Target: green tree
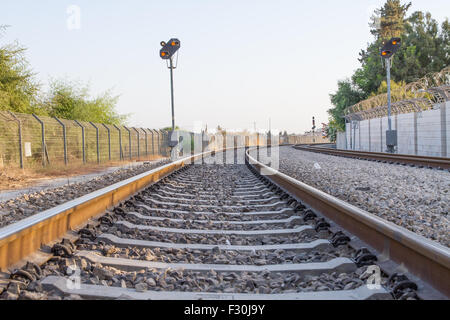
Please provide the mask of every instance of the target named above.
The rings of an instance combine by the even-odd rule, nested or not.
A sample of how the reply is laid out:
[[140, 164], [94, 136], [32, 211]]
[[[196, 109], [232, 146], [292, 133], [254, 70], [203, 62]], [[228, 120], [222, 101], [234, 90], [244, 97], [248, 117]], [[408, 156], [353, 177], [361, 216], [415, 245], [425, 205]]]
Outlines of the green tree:
[[[165, 127], [159, 130], [166, 131], [172, 131], [172, 127], [171, 126], [169, 127]], [[178, 130], [180, 130], [180, 127], [179, 126], [175, 126], [175, 131]]]
[[120, 115], [115, 111], [116, 107], [118, 96], [113, 96], [109, 90], [96, 97], [91, 97], [89, 93], [90, 90], [89, 85], [76, 82], [72, 82], [67, 80], [54, 80], [50, 82], [50, 89], [44, 103], [49, 115], [66, 119], [85, 121], [90, 121], [100, 123], [121, 125], [125, 123], [128, 115]]
[[[45, 112], [37, 105], [36, 98], [40, 87], [34, 78], [34, 74], [31, 69], [28, 62], [25, 58], [24, 53], [27, 50], [16, 43], [0, 46], [0, 110], [6, 110], [15, 112], [44, 114]], [[0, 26], [0, 31], [3, 31], [7, 28], [4, 26]]]
[[[448, 20], [443, 21], [440, 29], [438, 22], [429, 13], [415, 12], [407, 18], [404, 24], [404, 33], [401, 35], [402, 39], [402, 46], [393, 58], [391, 76], [394, 81], [408, 83], [416, 80], [432, 72], [438, 72], [450, 64], [449, 46], [450, 30]], [[377, 91], [385, 77], [385, 70], [379, 54], [382, 43], [382, 39], [376, 39], [373, 43], [369, 44], [367, 49], [360, 52], [360, 59], [361, 67], [357, 69], [352, 77], [353, 82], [364, 94], [363, 99], [368, 97], [372, 93]]]
[[[345, 129], [345, 120], [343, 117], [345, 109], [354, 104], [362, 100], [364, 93], [359, 89], [348, 79], [342, 81], [338, 81], [338, 90], [334, 94], [330, 94], [330, 99], [332, 103], [335, 107], [328, 110], [329, 115], [331, 116], [331, 120], [329, 124], [329, 132], [334, 133], [335, 138], [335, 130], [340, 130], [341, 131]], [[333, 134], [329, 134], [331, 140], [333, 135]]]
[[359, 60], [361, 64], [351, 77], [351, 81], [347, 80], [338, 82], [338, 91], [330, 96], [334, 108], [329, 110], [330, 118], [333, 122], [330, 128], [337, 126], [338, 131], [343, 129], [342, 117], [346, 108], [383, 90], [386, 74], [382, 59], [380, 57], [380, 50], [385, 40], [393, 36], [402, 37], [402, 46], [392, 59], [391, 78], [394, 83], [408, 83], [416, 80], [432, 72], [438, 72], [450, 64], [450, 41], [450, 26], [447, 18], [442, 24], [440, 28], [438, 22], [429, 13], [415, 12], [408, 17], [405, 16], [412, 3], [403, 4], [398, 0], [387, 0], [383, 7], [377, 10], [370, 20], [371, 32], [375, 38], [371, 44], [370, 42], [365, 50], [361, 50]]
[[450, 46], [449, 42], [450, 34], [450, 27], [447, 19], [445, 20], [439, 29], [439, 24], [436, 20], [432, 18], [430, 13], [414, 12], [407, 20], [405, 24], [405, 32], [402, 37], [403, 45], [398, 55], [394, 61], [393, 76], [394, 80], [399, 81], [411, 82], [420, 78], [429, 73], [439, 71], [449, 65], [450, 61]]
[[400, 0], [387, 0], [385, 4], [380, 8], [375, 10], [375, 12], [371, 19], [371, 23], [368, 24], [371, 28], [371, 33], [378, 39], [387, 40], [393, 37], [401, 37], [404, 31], [405, 23], [405, 17], [408, 10], [411, 6], [411, 2], [405, 4], [401, 4]]
[[340, 130], [338, 130], [338, 125], [334, 119], [331, 119], [329, 122], [328, 126], [326, 129], [326, 133], [331, 142], [336, 142], [337, 132], [338, 131], [342, 131], [342, 129]]

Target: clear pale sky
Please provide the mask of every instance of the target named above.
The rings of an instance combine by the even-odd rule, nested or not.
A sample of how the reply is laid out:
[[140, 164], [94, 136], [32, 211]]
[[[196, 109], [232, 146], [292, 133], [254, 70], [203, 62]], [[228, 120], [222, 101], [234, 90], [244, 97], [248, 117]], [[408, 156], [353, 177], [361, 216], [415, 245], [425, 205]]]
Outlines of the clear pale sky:
[[[254, 120], [260, 130], [267, 130], [270, 117], [273, 128], [299, 133], [311, 129], [311, 116], [316, 116], [316, 123], [327, 122], [328, 116], [326, 110], [330, 107], [329, 94], [337, 89], [337, 80], [349, 77], [358, 66], [358, 53], [372, 39], [368, 27], [369, 18], [374, 9], [382, 5], [384, 0], [321, 0], [317, 1], [289, 0], [193, 0], [149, 1], [139, 0], [117, 1], [95, 0], [49, 1], [2, 0], [0, 7], [0, 24], [10, 25], [0, 44], [17, 40], [28, 49], [26, 55], [40, 81], [45, 84], [51, 78], [68, 77], [73, 80], [90, 81], [94, 95], [111, 88], [120, 96], [118, 107], [119, 113], [131, 113], [129, 125], [159, 128], [171, 125], [170, 107], [169, 72], [164, 62], [159, 57], [160, 42], [176, 36], [182, 41], [178, 67], [175, 71], [175, 108], [176, 124], [190, 130], [198, 122], [207, 123], [210, 129], [219, 125], [228, 129], [253, 128]], [[450, 0], [414, 0], [409, 13], [418, 10], [428, 11], [441, 23], [450, 11]], [[81, 29], [69, 30], [67, 26], [67, 7], [76, 4], [81, 10]]]

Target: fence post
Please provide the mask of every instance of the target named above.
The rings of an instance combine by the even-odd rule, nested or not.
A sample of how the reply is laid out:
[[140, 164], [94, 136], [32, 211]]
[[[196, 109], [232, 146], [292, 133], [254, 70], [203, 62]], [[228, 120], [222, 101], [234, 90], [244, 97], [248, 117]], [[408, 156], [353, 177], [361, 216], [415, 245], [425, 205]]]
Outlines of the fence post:
[[10, 111], [9, 112], [9, 113], [15, 120], [18, 124], [18, 129], [19, 149], [20, 167], [22, 170], [24, 167], [23, 160], [22, 141], [22, 137], [21, 122], [16, 116], [15, 114]]
[[168, 155], [167, 151], [168, 143], [168, 133], [165, 131], [161, 130], [162, 139], [161, 144], [163, 147], [164, 151], [164, 155], [166, 156]]
[[205, 152], [205, 131], [203, 130], [201, 130], [201, 146], [202, 160], [202, 164], [204, 164], [204, 157], [203, 153]]
[[96, 144], [97, 160], [98, 165], [100, 162], [99, 145], [99, 129], [93, 122], [89, 122], [96, 130]]
[[[194, 149], [195, 141], [194, 143], [195, 135], [192, 131], [190, 134], [190, 143], [191, 155], [194, 155], [195, 151], [194, 153]], [[192, 161], [191, 163], [193, 163]]]
[[233, 145], [234, 149], [233, 156], [233, 164], [238, 164], [238, 148], [237, 150], [238, 145], [237, 136], [233, 136]]
[[103, 123], [101, 124], [106, 128], [108, 135], [108, 149], [109, 161], [111, 161], [111, 141], [110, 128], [106, 125]]
[[119, 134], [119, 156], [121, 161], [123, 160], [123, 156], [122, 143], [122, 139], [121, 130], [118, 126], [114, 124], [113, 126], [118, 130]]
[[[248, 154], [247, 153], [249, 149], [250, 143], [250, 136], [245, 135], [247, 136], [244, 137], [244, 143], [245, 147], [244, 150], [244, 154]], [[245, 160], [245, 164], [248, 164], [248, 160], [246, 156], [244, 156]]]
[[82, 131], [82, 151], [83, 163], [86, 163], [85, 146], [85, 129], [83, 125], [77, 120], [74, 120], [74, 121], [77, 125], [81, 127]]
[[145, 137], [145, 154], [148, 159], [148, 135], [147, 131], [143, 128], [140, 129], [143, 130]]
[[160, 145], [160, 135], [158, 130], [155, 130], [155, 132], [157, 136], [157, 141], [158, 151], [158, 155], [163, 155], [161, 154]]
[[131, 161], [132, 157], [131, 140], [131, 133], [130, 128], [129, 130], [126, 126], [122, 126], [128, 131], [129, 135], [129, 158]]
[[33, 114], [32, 115], [41, 125], [41, 129], [42, 147], [42, 163], [45, 168], [46, 162], [45, 163], [46, 153], [47, 155], [47, 160], [49, 163], [48, 154], [46, 151], [45, 138], [45, 127], [44, 123], [37, 115]]
[[68, 164], [67, 151], [67, 146], [66, 131], [66, 127], [64, 123], [59, 119], [57, 117], [53, 117], [62, 127], [63, 131], [63, 135], [64, 153], [64, 161], [66, 166]]
[[159, 144], [159, 150], [161, 155], [165, 155], [164, 146], [164, 132], [162, 131], [157, 132], [159, 133], [159, 139], [160, 137]]
[[152, 137], [152, 141], [151, 139], [152, 143], [152, 155], [155, 155], [154, 140], [154, 133], [152, 129], [147, 129], [150, 130], [151, 135]]
[[260, 139], [259, 132], [257, 132], [257, 143], [256, 141], [257, 147], [256, 146], [257, 150], [257, 161], [260, 161], [260, 149], [259, 145], [260, 143]]
[[140, 136], [139, 131], [135, 128], [134, 127], [132, 128], [137, 134], [137, 157], [139, 160], [140, 156]]

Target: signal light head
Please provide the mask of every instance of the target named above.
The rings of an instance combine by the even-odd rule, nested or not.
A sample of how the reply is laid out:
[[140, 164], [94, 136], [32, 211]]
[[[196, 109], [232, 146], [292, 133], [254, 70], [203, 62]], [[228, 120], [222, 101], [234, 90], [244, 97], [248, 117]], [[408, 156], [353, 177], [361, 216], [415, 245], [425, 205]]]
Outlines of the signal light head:
[[397, 52], [401, 45], [401, 39], [396, 37], [395, 37], [393, 38], [392, 38], [388, 41], [384, 42], [383, 47], [380, 52], [380, 53], [383, 58], [387, 59], [391, 58], [391, 56]]
[[160, 57], [165, 60], [170, 59], [171, 59], [174, 54], [179, 50], [180, 46], [180, 42], [179, 40], [175, 38], [171, 38], [168, 42], [162, 41], [160, 43], [162, 47], [160, 50]]

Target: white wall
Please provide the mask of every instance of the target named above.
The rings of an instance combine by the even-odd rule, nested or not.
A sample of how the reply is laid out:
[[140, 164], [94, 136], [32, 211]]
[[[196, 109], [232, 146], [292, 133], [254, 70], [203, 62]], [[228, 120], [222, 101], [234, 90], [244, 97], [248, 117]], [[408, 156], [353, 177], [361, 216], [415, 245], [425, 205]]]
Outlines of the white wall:
[[346, 141], [345, 132], [337, 132], [336, 141], [336, 145], [337, 149], [346, 149]]
[[[397, 153], [406, 154], [414, 154], [432, 156], [441, 156], [448, 157], [450, 154], [450, 100], [445, 103], [435, 105], [432, 110], [423, 111], [418, 113], [400, 114], [391, 117], [392, 129], [397, 130], [398, 142]], [[359, 121], [355, 130], [350, 127], [350, 123], [346, 123], [346, 133], [338, 134], [337, 149], [350, 149], [353, 145], [355, 150], [382, 152], [386, 152], [386, 143], [385, 139], [388, 126], [388, 121], [387, 117]], [[347, 139], [345, 142], [345, 135]]]

